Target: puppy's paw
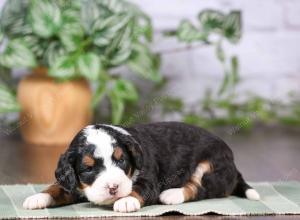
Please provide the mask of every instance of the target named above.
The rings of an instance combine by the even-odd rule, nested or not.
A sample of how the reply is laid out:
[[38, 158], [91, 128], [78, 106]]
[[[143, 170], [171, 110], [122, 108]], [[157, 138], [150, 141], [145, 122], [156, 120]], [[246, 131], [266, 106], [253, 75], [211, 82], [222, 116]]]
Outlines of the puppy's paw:
[[174, 188], [163, 191], [160, 195], [159, 198], [161, 202], [161, 203], [169, 205], [178, 204], [179, 204], [184, 202], [184, 198], [183, 189], [181, 188]]
[[39, 193], [34, 195], [33, 195], [26, 198], [23, 204], [23, 208], [28, 209], [40, 209], [48, 207], [54, 205], [54, 199], [47, 193]]
[[141, 204], [140, 204], [139, 200], [134, 197], [130, 196], [119, 199], [115, 202], [113, 207], [114, 211], [119, 212], [133, 212], [139, 210], [141, 208]]

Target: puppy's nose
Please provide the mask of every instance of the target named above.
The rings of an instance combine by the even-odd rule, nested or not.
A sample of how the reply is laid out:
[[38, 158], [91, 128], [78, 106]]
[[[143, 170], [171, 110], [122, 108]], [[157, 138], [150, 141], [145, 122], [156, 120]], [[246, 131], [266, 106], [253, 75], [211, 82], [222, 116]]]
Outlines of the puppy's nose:
[[119, 185], [117, 184], [113, 184], [108, 186], [109, 194], [112, 195], [116, 195], [117, 191]]

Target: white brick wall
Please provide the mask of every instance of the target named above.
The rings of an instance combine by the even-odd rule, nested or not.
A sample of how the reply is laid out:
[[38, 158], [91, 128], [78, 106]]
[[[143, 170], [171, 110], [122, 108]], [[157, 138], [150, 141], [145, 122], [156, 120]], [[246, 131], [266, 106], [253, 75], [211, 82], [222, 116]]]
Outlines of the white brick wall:
[[[237, 90], [242, 92], [251, 91], [268, 98], [285, 98], [287, 94], [290, 90], [300, 90], [300, 0], [184, 0], [131, 0], [142, 7], [152, 17], [156, 32], [156, 39], [154, 45], [156, 51], [162, 51], [169, 50], [183, 46], [169, 39], [163, 39], [160, 35], [161, 31], [176, 28], [181, 18], [188, 18], [194, 21], [199, 11], [207, 8], [220, 9], [226, 12], [233, 9], [237, 9], [242, 10], [244, 35], [239, 45], [233, 47], [227, 46], [228, 52], [237, 54], [240, 58], [242, 82]], [[163, 54], [162, 73], [171, 79], [167, 91], [168, 93], [180, 96], [184, 98], [186, 102], [191, 103], [200, 98], [205, 88], [209, 86], [216, 89], [221, 82], [223, 74], [222, 70], [216, 59], [212, 48], [207, 47], [193, 50], [170, 53]]]
[[[300, 0], [131, 0], [142, 8], [152, 17], [155, 30], [155, 41], [153, 45], [154, 51], [163, 51], [162, 73], [170, 79], [166, 93], [183, 97], [189, 104], [199, 99], [207, 87], [217, 88], [222, 80], [223, 72], [220, 65], [216, 59], [213, 48], [207, 47], [173, 53], [168, 52], [179, 47], [184, 47], [184, 45], [177, 43], [176, 40], [163, 38], [161, 34], [162, 31], [176, 28], [181, 19], [186, 18], [196, 21], [196, 17], [199, 11], [208, 8], [219, 9], [227, 12], [233, 9], [241, 9], [243, 17], [244, 35], [239, 45], [233, 47], [227, 45], [227, 52], [231, 53], [235, 53], [239, 56], [241, 67], [242, 82], [238, 89], [240, 91], [251, 91], [269, 98], [284, 98], [289, 90], [300, 90]], [[4, 1], [0, 0], [0, 8]]]
[[286, 27], [294, 29], [300, 29], [300, 1], [298, 0], [291, 0], [287, 1], [283, 1], [283, 20]]

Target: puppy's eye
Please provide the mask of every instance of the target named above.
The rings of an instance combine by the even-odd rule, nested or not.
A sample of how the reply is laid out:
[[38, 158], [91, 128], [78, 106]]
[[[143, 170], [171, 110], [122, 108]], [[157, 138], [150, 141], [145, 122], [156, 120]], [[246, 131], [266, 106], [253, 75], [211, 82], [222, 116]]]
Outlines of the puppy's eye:
[[89, 172], [93, 170], [93, 167], [89, 166], [87, 166], [84, 170], [85, 172]]
[[125, 163], [125, 161], [122, 157], [121, 159], [117, 160], [117, 164], [121, 165]]

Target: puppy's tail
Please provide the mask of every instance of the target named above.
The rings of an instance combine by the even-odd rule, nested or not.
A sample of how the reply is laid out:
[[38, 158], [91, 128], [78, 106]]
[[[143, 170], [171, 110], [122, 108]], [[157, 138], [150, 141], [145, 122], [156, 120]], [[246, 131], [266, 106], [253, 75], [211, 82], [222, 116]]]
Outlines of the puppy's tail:
[[234, 195], [241, 197], [245, 197], [250, 200], [260, 200], [260, 196], [258, 192], [246, 183], [242, 176], [240, 172], [238, 172], [237, 181], [238, 181], [236, 186], [233, 192], [233, 196]]

